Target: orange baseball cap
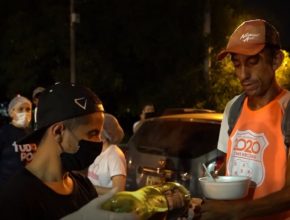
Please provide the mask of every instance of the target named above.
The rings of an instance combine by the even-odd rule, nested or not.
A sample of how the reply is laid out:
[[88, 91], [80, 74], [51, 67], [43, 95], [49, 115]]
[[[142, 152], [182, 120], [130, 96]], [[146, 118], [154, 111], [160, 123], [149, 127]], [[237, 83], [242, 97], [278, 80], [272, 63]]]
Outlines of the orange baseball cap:
[[257, 19], [253, 20], [249, 20], [244, 22], [239, 26], [237, 28], [232, 34], [228, 42], [226, 49], [222, 50], [217, 56], [218, 60], [222, 60], [227, 54], [232, 53], [240, 54], [245, 55], [254, 55], [258, 53], [267, 45], [273, 46], [279, 49], [281, 48], [279, 34], [275, 27], [266, 21], [261, 19]]

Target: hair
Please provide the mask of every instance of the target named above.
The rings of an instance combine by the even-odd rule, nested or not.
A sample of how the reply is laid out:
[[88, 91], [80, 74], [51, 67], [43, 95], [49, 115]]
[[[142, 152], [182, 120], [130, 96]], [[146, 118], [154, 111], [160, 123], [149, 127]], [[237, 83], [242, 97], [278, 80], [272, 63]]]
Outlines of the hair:
[[[68, 128], [68, 129], [72, 130], [76, 128], [81, 125], [86, 124], [89, 122], [89, 118], [88, 115], [85, 115], [81, 116], [65, 120], [63, 122], [64, 127]], [[46, 133], [47, 129], [51, 126], [46, 126], [48, 127], [43, 128], [41, 132], [40, 132], [38, 136], [35, 140], [34, 143], [38, 145], [40, 145], [39, 144]]]
[[87, 124], [89, 122], [89, 118], [88, 115], [84, 115], [82, 116], [81, 116], [69, 119], [63, 121], [64, 126], [69, 129], [74, 129], [80, 126], [81, 125]]

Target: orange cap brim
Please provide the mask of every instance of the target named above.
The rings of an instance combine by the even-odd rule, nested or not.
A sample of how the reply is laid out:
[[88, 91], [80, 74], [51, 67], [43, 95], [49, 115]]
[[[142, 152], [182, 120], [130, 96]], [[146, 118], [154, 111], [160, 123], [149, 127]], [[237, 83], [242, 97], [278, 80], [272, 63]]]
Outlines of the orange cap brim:
[[255, 55], [259, 53], [265, 46], [265, 44], [259, 44], [255, 45], [252, 45], [252, 46], [248, 48], [244, 47], [240, 47], [240, 45], [236, 48], [233, 47], [228, 49], [223, 50], [217, 55], [217, 59], [220, 60], [224, 59], [229, 53], [232, 53], [244, 55]]

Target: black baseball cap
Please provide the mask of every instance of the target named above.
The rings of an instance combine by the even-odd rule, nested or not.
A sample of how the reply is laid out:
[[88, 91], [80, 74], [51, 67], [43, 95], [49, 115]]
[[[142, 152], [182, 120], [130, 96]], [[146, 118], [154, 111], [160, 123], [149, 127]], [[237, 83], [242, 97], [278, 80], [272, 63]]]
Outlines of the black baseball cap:
[[17, 142], [18, 144], [33, 143], [38, 142], [44, 133], [46, 129], [54, 123], [77, 117], [90, 114], [96, 112], [105, 112], [101, 101], [95, 93], [88, 88], [83, 86], [70, 83], [57, 83], [52, 86], [48, 88], [40, 94], [36, 118], [37, 120], [37, 126], [34, 131], [23, 138]]

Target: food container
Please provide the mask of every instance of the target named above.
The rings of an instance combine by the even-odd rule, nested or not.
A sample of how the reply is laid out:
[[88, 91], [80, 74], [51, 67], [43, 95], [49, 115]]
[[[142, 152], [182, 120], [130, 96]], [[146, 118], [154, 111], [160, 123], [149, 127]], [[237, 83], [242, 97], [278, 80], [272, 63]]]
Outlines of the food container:
[[202, 191], [204, 196], [209, 199], [222, 200], [232, 200], [244, 198], [248, 194], [250, 183], [250, 178], [245, 176], [219, 176], [213, 180], [209, 177], [203, 177], [199, 178], [199, 181], [201, 185]]

